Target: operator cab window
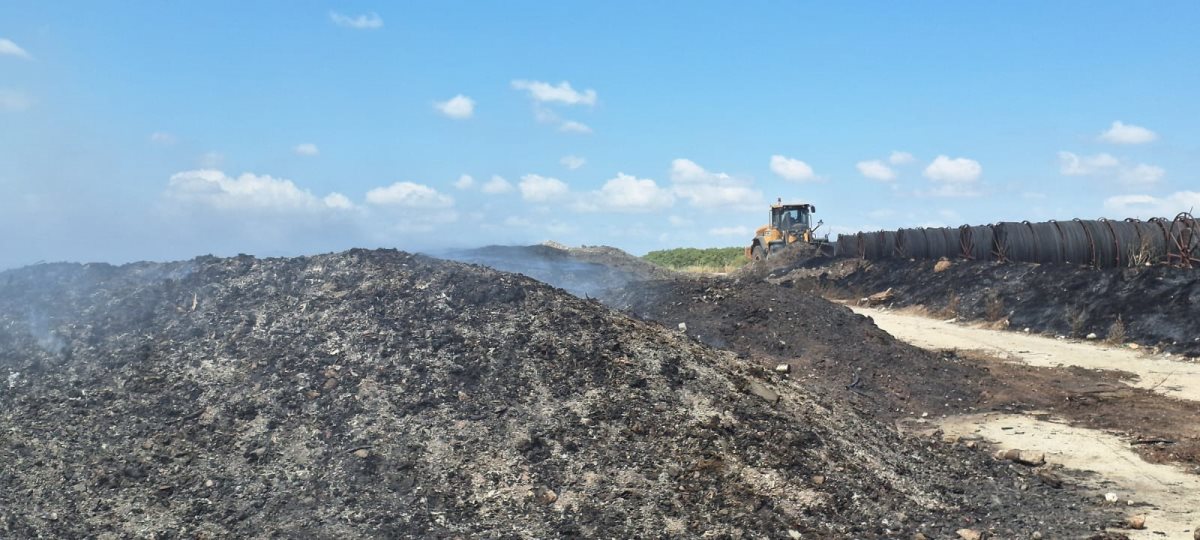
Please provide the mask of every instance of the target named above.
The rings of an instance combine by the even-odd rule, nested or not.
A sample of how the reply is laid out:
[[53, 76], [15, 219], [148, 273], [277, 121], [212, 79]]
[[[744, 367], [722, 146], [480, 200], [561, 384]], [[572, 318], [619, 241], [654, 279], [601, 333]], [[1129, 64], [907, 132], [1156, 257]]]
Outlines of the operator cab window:
[[809, 227], [809, 218], [807, 214], [798, 209], [791, 209], [780, 212], [778, 221], [775, 227], [782, 229], [789, 229], [801, 225]]

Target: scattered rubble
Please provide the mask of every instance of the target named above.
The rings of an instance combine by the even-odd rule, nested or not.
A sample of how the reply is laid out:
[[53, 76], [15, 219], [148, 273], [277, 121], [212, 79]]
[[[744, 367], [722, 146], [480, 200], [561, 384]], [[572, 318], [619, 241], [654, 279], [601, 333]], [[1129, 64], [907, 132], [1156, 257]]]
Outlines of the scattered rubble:
[[[662, 535], [740, 537], [948, 537], [963, 528], [987, 529], [1000, 537], [1026, 537], [1038, 530], [1059, 538], [1086, 535], [1115, 517], [1080, 493], [1021, 484], [1029, 473], [960, 445], [907, 437], [811, 383], [699, 343], [692, 333], [715, 329], [711, 320], [690, 320], [687, 335], [635, 320], [599, 304], [519, 276], [397, 252], [354, 250], [346, 253], [289, 259], [213, 258], [159, 265], [42, 265], [0, 273], [0, 368], [20, 373], [20, 384], [0, 392], [0, 537], [658, 537]], [[796, 317], [780, 348], [800, 347], [815, 361], [859, 354], [865, 358], [848, 364], [868, 391], [899, 394], [886, 372], [915, 369], [869, 321], [811, 297], [813, 311], [756, 312], [759, 318]], [[838, 327], [847, 346], [835, 350], [792, 334], [807, 326], [812, 333]]]

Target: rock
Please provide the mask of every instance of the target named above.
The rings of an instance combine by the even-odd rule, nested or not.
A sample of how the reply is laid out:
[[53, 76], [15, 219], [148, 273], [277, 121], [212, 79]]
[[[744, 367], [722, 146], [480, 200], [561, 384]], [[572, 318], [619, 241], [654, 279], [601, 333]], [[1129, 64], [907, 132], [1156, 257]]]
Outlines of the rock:
[[775, 371], [779, 373], [789, 373], [791, 368], [789, 364], [779, 364], [775, 367]]
[[889, 288], [882, 292], [873, 294], [860, 300], [859, 304], [865, 304], [869, 306], [874, 306], [888, 302], [894, 299], [895, 293], [893, 289], [889, 287]]
[[1131, 516], [1127, 517], [1125, 521], [1126, 526], [1131, 529], [1140, 530], [1145, 528], [1145, 524], [1146, 518], [1145, 514], [1138, 514]]
[[370, 454], [369, 449], [358, 449], [353, 452], [353, 455], [359, 458], [367, 458]]
[[912, 540], [928, 540], [928, 537], [922, 533], [921, 532], [917, 532], [912, 536]]
[[1024, 465], [1035, 467], [1045, 464], [1045, 456], [1043, 452], [1039, 452], [1014, 449], [999, 451], [996, 456], [999, 459], [1011, 461]]
[[1086, 337], [1087, 340], [1094, 340], [1098, 338], [1097, 334], [1093, 333], [1089, 333]]
[[1105, 494], [1105, 500], [1110, 503], [1116, 503], [1118, 500], [1118, 496], [1114, 493], [1110, 492]]
[[750, 393], [759, 397], [770, 403], [776, 403], [779, 399], [779, 394], [767, 387], [763, 383], [756, 381], [751, 381], [748, 387]]
[[554, 503], [558, 497], [555, 491], [547, 487], [540, 487], [535, 492], [535, 497], [538, 502], [544, 505], [549, 505]]
[[788, 536], [794, 540], [798, 540], [803, 537], [802, 536], [800, 532], [796, 530], [792, 529], [788, 529]]
[[811, 479], [812, 483], [816, 485], [823, 485], [826, 480], [825, 476], [821, 475], [814, 475]]
[[1139, 344], [1135, 343], [1130, 343], [1126, 346], [1131, 349], [1136, 350], [1140, 348]]
[[936, 263], [934, 267], [934, 272], [939, 273], [943, 272], [951, 268], [952, 264], [948, 259], [943, 258]]
[[1044, 537], [1040, 531], [1034, 531], [1031, 536], [1032, 540], [1040, 540]]
[[982, 533], [976, 530], [963, 528], [956, 531], [957, 535], [963, 540], [981, 540], [984, 538]]
[[687, 332], [687, 324], [684, 322], [680, 322], [677, 327], [680, 332]]

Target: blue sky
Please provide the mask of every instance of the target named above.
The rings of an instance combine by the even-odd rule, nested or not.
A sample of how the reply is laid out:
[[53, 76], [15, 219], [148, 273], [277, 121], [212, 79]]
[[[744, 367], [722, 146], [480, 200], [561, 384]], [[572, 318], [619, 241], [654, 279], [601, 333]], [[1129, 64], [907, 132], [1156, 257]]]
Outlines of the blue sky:
[[365, 246], [423, 250], [497, 243], [609, 244], [637, 253], [670, 246], [744, 245], [775, 197], [814, 202], [829, 231], [1077, 217], [1152, 217], [1200, 207], [1200, 4], [1193, 2], [879, 2], [845, 3], [753, 2], [261, 2], [117, 3], [4, 1], [0, 9], [0, 268], [46, 260], [112, 261], [188, 258], [202, 253], [288, 255]]

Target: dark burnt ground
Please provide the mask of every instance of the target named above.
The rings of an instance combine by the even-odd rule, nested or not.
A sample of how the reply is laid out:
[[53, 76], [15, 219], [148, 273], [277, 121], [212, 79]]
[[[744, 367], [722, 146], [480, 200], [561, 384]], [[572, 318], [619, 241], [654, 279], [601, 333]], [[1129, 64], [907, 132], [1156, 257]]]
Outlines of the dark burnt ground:
[[680, 323], [686, 324], [688, 334], [712, 346], [728, 349], [771, 366], [778, 362], [790, 363], [797, 377], [809, 377], [815, 385], [832, 389], [839, 399], [849, 399], [875, 414], [898, 415], [968, 412], [979, 410], [989, 373], [969, 360], [949, 355], [934, 354], [899, 341], [876, 326], [870, 319], [806, 291], [743, 278], [709, 278], [705, 279], [650, 281], [628, 287], [623, 291], [604, 298], [607, 303], [673, 329]]
[[812, 262], [790, 279], [783, 270], [776, 272], [782, 284], [806, 289], [819, 288], [847, 297], [859, 297], [893, 288], [897, 294], [894, 306], [923, 306], [935, 312], [949, 311], [948, 304], [957, 303], [955, 311], [961, 319], [988, 320], [990, 303], [1016, 328], [1029, 328], [1036, 332], [1080, 338], [1092, 332], [1104, 339], [1118, 317], [1123, 321], [1126, 341], [1194, 357], [1200, 356], [1200, 269], [1183, 269], [1161, 266], [1118, 269], [1100, 269], [1068, 265], [955, 261], [948, 270], [935, 274], [932, 261], [887, 260], [864, 263], [823, 260], [816, 263], [831, 262], [828, 274], [815, 276]]
[[[396, 252], [359, 251], [296, 259], [204, 258], [178, 265], [46, 265], [0, 273], [0, 513], [0, 537], [410, 537], [503, 538], [610, 537], [782, 537], [792, 528], [810, 538], [948, 536], [962, 526], [992, 530], [1000, 537], [1078, 537], [1114, 516], [1079, 494], [1042, 485], [1030, 471], [960, 446], [900, 437], [893, 429], [758, 366], [523, 277]], [[843, 337], [848, 342], [877, 339], [871, 335]]]
[[787, 362], [807, 386], [823, 388], [832, 398], [846, 400], [865, 413], [887, 418], [905, 418], [927, 414], [935, 416], [984, 411], [1050, 411], [1079, 425], [1124, 433], [1130, 441], [1163, 439], [1170, 442], [1136, 445], [1139, 452], [1150, 461], [1179, 463], [1194, 468], [1200, 463], [1200, 404], [1130, 387], [1121, 381], [1129, 374], [1070, 368], [1042, 368], [1014, 363], [969, 352], [947, 351], [931, 352], [898, 341], [863, 316], [797, 288], [741, 279], [712, 278], [705, 280], [647, 282], [606, 299], [614, 305], [673, 329], [685, 322], [688, 334], [712, 346], [729, 349], [769, 367]]

